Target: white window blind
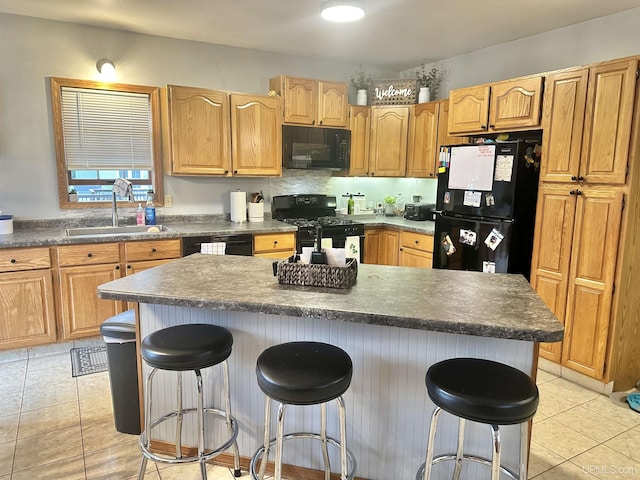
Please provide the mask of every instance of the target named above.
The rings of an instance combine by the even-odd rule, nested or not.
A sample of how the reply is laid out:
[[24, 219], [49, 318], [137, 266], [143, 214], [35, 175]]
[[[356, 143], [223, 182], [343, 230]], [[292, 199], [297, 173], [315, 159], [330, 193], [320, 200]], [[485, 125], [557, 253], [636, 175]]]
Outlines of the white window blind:
[[96, 169], [129, 169], [152, 170], [153, 164], [152, 129], [151, 108], [149, 94], [85, 89], [69, 87], [61, 87], [61, 105], [65, 155], [67, 170]]

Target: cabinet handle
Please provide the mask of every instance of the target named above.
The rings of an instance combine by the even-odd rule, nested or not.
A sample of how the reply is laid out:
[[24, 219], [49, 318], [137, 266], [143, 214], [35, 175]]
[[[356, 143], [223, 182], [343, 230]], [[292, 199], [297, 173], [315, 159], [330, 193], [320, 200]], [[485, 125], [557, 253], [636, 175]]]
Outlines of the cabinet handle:
[[576, 193], [576, 191], [575, 190], [571, 190], [569, 193], [571, 194], [569, 195], [575, 195]]
[[155, 247], [151, 249], [153, 250], [151, 250], [153, 254], [154, 253], [157, 252], [156, 248]]
[[481, 129], [486, 130], [487, 129], [487, 125], [481, 125]]
[[233, 173], [236, 174], [238, 173], [238, 170], [234, 170]]
[[415, 240], [415, 244], [418, 245], [419, 244], [419, 240]]
[[571, 180], [573, 181], [577, 181], [577, 177], [574, 175], [575, 176], [571, 176]]
[[88, 258], [92, 258], [93, 256], [93, 254], [92, 253], [88, 253], [87, 256]]
[[277, 245], [278, 243], [278, 242], [276, 239], [274, 242], [274, 245]]
[[578, 181], [583, 181], [584, 179], [584, 177], [582, 176], [578, 176]]
[[312, 121], [311, 125], [315, 125], [315, 120], [312, 120]]
[[322, 125], [323, 123], [323, 121], [321, 121], [320, 120], [319, 125]]
[[403, 251], [403, 248], [401, 247], [398, 249], [401, 251]]
[[579, 177], [573, 176], [571, 178], [572, 181], [583, 181], [584, 179], [584, 177], [582, 176], [577, 176]]
[[226, 170], [224, 171], [224, 175], [226, 175], [230, 172], [227, 170]]
[[373, 176], [376, 174], [373, 172], [371, 172], [370, 175]]
[[131, 269], [133, 267], [131, 265], [127, 265], [127, 269]]
[[14, 264], [18, 262], [17, 261], [16, 259], [12, 259], [11, 258], [10, 263]]
[[494, 124], [490, 124], [489, 127], [493, 129], [494, 127], [495, 129], [495, 125]]
[[119, 264], [118, 266], [115, 267], [116, 270], [119, 270], [120, 268]]
[[576, 190], [576, 195], [578, 195], [578, 196], [583, 194], [583, 192], [579, 190]]

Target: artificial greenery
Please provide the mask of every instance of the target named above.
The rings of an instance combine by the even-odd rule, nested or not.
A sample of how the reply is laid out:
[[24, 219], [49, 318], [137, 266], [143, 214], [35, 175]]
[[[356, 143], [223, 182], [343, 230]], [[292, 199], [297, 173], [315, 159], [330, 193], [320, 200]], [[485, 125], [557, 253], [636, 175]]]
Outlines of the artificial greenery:
[[77, 194], [77, 192], [75, 188], [76, 187], [71, 187], [70, 186], [68, 194], [69, 193], [70, 194]]
[[435, 90], [439, 81], [438, 72], [437, 68], [433, 68], [428, 72], [424, 64], [422, 64], [420, 68], [416, 70], [415, 75], [417, 83], [418, 88], [423, 87], [429, 87]]
[[394, 196], [388, 196], [383, 198], [384, 202], [384, 203], [388, 205], [395, 205], [396, 201], [396, 197]]
[[351, 76], [350, 81], [357, 91], [358, 90], [368, 89], [369, 85], [372, 83], [373, 79], [372, 75], [367, 72], [361, 64]]

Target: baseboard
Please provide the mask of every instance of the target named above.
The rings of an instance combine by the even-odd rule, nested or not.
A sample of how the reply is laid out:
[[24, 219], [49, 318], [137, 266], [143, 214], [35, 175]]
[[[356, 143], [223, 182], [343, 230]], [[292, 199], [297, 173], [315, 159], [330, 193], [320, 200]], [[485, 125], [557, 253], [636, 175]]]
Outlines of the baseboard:
[[575, 371], [551, 361], [540, 357], [538, 366], [541, 370], [568, 380], [595, 392], [607, 395], [611, 394], [613, 390], [613, 382], [605, 383]]
[[[282, 469], [283, 476], [291, 480], [325, 480], [324, 471], [316, 470], [287, 464], [283, 464]], [[175, 444], [168, 442], [156, 440], [151, 440], [151, 450], [155, 453], [171, 456], [175, 455]], [[233, 469], [234, 467], [234, 455], [228, 452], [223, 452], [211, 459], [209, 463]], [[248, 472], [250, 461], [249, 457], [240, 456], [240, 467], [243, 472]], [[182, 455], [189, 456], [193, 456], [197, 454], [197, 447], [181, 447]], [[266, 475], [274, 475], [274, 466], [273, 462], [268, 462], [266, 469]], [[331, 473], [331, 480], [340, 480], [340, 475], [336, 473]], [[355, 477], [354, 480], [368, 480], [361, 477]]]

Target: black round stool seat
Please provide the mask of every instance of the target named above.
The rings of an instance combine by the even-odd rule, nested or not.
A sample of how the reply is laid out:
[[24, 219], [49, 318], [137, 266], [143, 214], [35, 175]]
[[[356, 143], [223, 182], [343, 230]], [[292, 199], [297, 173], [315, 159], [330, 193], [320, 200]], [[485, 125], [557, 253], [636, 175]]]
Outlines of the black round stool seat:
[[282, 403], [300, 405], [310, 405], [324, 403], [339, 397], [348, 389], [351, 381], [353, 368], [351, 359], [347, 353], [336, 346], [317, 342], [291, 342], [273, 346], [262, 352], [257, 361], [256, 369], [258, 385], [267, 396]]
[[145, 337], [141, 344], [141, 356], [150, 366], [164, 370], [181, 371], [201, 369], [221, 363], [229, 357], [232, 351], [233, 337], [230, 331], [222, 327], [204, 324], [190, 324], [170, 327], [159, 330]]
[[426, 375], [426, 385], [429, 396], [434, 403], [444, 410], [459, 417], [482, 423], [497, 425], [508, 425], [522, 423], [533, 417], [537, 409], [539, 398], [537, 386], [530, 377], [521, 371], [505, 364], [482, 359], [466, 358], [453, 358], [436, 363], [429, 368]]

